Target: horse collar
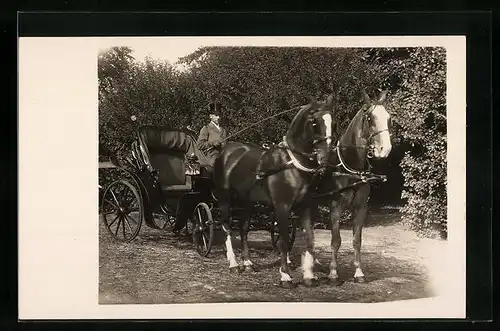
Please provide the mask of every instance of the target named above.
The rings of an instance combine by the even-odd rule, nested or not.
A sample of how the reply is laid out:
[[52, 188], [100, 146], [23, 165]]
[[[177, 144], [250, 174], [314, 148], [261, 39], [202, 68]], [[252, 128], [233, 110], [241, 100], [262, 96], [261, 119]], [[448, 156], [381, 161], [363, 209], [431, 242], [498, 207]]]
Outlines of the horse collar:
[[314, 172], [318, 169], [312, 168], [310, 168], [306, 167], [300, 163], [298, 159], [295, 156], [289, 147], [285, 139], [283, 140], [283, 144], [288, 154], [291, 159], [288, 163], [290, 163], [292, 164], [298, 169], [305, 172]]
[[344, 169], [350, 173], [360, 175], [368, 174], [369, 172], [369, 168], [368, 171], [360, 171], [350, 168], [343, 159], [340, 150], [340, 140], [339, 140], [335, 149], [337, 150], [337, 153], [339, 160], [340, 163], [337, 165], [341, 165]]

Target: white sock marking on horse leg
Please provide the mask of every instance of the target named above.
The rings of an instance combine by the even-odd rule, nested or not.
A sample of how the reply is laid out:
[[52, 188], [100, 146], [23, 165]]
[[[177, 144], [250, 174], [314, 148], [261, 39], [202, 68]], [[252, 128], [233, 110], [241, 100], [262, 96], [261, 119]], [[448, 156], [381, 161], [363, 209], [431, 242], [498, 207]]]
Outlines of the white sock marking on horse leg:
[[321, 266], [323, 265], [316, 257], [314, 260], [314, 264], [317, 264]]
[[306, 251], [303, 257], [302, 262], [303, 275], [304, 279], [311, 279], [315, 278], [314, 275], [313, 271], [314, 261], [313, 256], [307, 251]]
[[251, 266], [254, 264], [249, 260], [244, 260], [243, 263], [244, 266]]
[[292, 264], [291, 260], [290, 259], [290, 253], [287, 253], [287, 264]]
[[363, 277], [364, 275], [360, 267], [357, 267], [355, 273], [354, 277], [356, 278], [359, 277]]
[[225, 245], [226, 243], [227, 258], [230, 264], [230, 268], [233, 267], [238, 266], [238, 264], [236, 261], [235, 255], [232, 247], [231, 236], [229, 235], [227, 235]]
[[281, 277], [281, 281], [289, 281], [291, 282], [292, 280], [289, 274], [282, 272], [282, 271], [281, 267], [279, 270]]
[[329, 275], [328, 277], [332, 279], [334, 279], [338, 278], [337, 270], [336, 269], [332, 269], [334, 270], [331, 270]]

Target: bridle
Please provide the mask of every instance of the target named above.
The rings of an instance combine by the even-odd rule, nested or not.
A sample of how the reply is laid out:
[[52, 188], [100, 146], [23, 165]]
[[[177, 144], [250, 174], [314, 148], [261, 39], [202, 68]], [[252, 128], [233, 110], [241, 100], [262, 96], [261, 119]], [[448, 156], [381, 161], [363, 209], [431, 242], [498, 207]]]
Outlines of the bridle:
[[[384, 132], [389, 132], [389, 128], [385, 129], [383, 129], [372, 133], [369, 135], [367, 139], [369, 143], [367, 146], [365, 146], [368, 150], [367, 154], [367, 158], [373, 158], [373, 138]], [[369, 116], [373, 111], [375, 109], [376, 105], [372, 105], [369, 110], [368, 109], [364, 115], [363, 114], [364, 120], [365, 120], [369, 121]]]
[[[367, 158], [369, 159], [373, 158], [373, 153], [374, 147], [372, 143], [369, 143], [367, 147], [368, 151], [367, 152]], [[389, 129], [383, 129], [371, 134], [368, 138], [368, 141], [373, 141], [373, 138], [380, 134], [384, 132], [389, 132]]]
[[[389, 128], [371, 133], [366, 140], [367, 140], [368, 144], [366, 145], [344, 146], [340, 146], [340, 139], [334, 148], [337, 150], [337, 154], [339, 159], [339, 164], [336, 166], [341, 166], [348, 172], [353, 174], [362, 175], [368, 174], [372, 167], [370, 163], [369, 164], [369, 159], [372, 159], [374, 155], [373, 154], [374, 149], [373, 140], [374, 138], [384, 132], [389, 132]], [[366, 156], [368, 164], [368, 169], [359, 171], [354, 169], [347, 165], [347, 164], [343, 158], [340, 149], [343, 148], [349, 148], [366, 149], [367, 151]], [[377, 105], [372, 105], [366, 112], [363, 116], [363, 120], [369, 120], [369, 116], [373, 111]]]
[[[317, 160], [318, 152], [319, 148], [316, 148], [317, 145], [327, 140], [328, 144], [327, 148], [329, 151], [331, 142], [333, 138], [332, 131], [326, 128], [324, 136], [323, 135], [319, 138], [314, 138], [311, 144], [313, 149], [311, 153], [298, 152], [312, 161], [316, 160], [319, 163], [321, 163]], [[303, 166], [294, 155], [295, 151], [291, 150], [288, 146], [287, 152], [294, 166], [300, 170], [308, 172], [315, 172], [322, 168], [327, 167], [327, 164], [323, 165], [319, 164], [316, 168], [311, 168]], [[316, 123], [314, 117], [310, 114], [307, 121], [311, 123], [311, 127], [316, 127]], [[286, 135], [283, 140], [286, 148], [288, 145], [286, 142]], [[331, 117], [333, 114], [326, 112], [326, 114], [330, 114]], [[327, 125], [331, 125], [331, 121]]]
[[[307, 153], [300, 151], [295, 150], [290, 147], [286, 140], [286, 136], [283, 137], [283, 140], [278, 146], [286, 150], [288, 157], [289, 155], [290, 160], [284, 164], [282, 168], [283, 170], [292, 165], [299, 170], [310, 173], [314, 173], [323, 168], [327, 167], [328, 164], [324, 165], [320, 165], [315, 168], [308, 167], [302, 164], [298, 159], [296, 155], [301, 155], [312, 161], [316, 159], [318, 154], [317, 150], [316, 145], [324, 141], [330, 140], [330, 142], [333, 138], [331, 134], [325, 134], [325, 136], [312, 141], [313, 150], [311, 153]], [[313, 122], [312, 126], [316, 126], [315, 125], [312, 119], [308, 119], [309, 122]], [[272, 172], [275, 173], [275, 171]]]

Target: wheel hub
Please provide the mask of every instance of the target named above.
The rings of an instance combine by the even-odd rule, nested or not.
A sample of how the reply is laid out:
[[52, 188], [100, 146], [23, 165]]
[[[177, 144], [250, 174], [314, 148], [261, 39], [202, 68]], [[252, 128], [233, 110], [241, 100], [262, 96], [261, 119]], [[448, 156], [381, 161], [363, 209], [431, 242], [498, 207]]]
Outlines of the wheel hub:
[[118, 212], [117, 210], [117, 215], [122, 216], [123, 216], [127, 213], [126, 212], [124, 208], [120, 206]]

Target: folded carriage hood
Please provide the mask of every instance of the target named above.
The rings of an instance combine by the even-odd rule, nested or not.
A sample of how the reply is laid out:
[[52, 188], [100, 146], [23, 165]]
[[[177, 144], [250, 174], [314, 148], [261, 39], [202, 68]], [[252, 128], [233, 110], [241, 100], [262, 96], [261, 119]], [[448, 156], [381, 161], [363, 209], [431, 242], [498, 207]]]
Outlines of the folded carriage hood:
[[200, 165], [208, 165], [208, 158], [197, 148], [196, 141], [196, 137], [195, 137], [187, 131], [180, 129], [174, 129], [156, 126], [142, 126], [137, 131], [139, 141], [146, 149], [150, 153], [166, 153], [170, 152], [175, 153], [181, 153], [185, 155], [189, 155], [193, 154], [197, 156]]

